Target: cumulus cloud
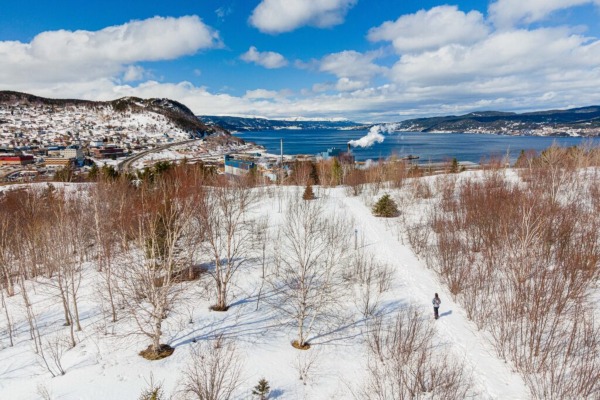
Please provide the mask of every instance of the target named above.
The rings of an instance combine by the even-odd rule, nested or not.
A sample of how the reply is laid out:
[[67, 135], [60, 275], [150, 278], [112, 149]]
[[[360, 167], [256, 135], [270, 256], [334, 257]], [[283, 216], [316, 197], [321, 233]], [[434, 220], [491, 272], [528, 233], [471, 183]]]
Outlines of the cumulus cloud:
[[123, 75], [123, 79], [125, 82], [138, 81], [143, 79], [145, 75], [145, 71], [142, 67], [138, 66], [132, 65], [127, 67]]
[[[575, 33], [581, 31], [564, 25], [514, 28], [501, 28], [484, 19], [478, 12], [462, 13], [456, 7], [444, 6], [408, 15], [370, 30], [368, 38], [373, 41], [386, 41], [392, 43], [398, 54], [398, 59], [387, 75], [392, 83], [387, 90], [365, 87], [350, 93], [356, 98], [360, 94], [367, 97], [385, 96], [399, 107], [406, 106], [414, 110], [424, 109], [435, 110], [435, 114], [454, 113], [484, 108], [526, 110], [573, 105], [596, 104], [600, 99], [600, 94], [594, 94], [593, 87], [600, 85], [600, 40]], [[528, 15], [535, 15], [535, 19], [542, 18], [551, 10], [582, 4], [576, 1], [542, 2], [552, 7], [538, 8], [543, 3], [534, 1], [522, 3], [522, 8], [512, 20], [522, 20]], [[494, 5], [508, 5], [512, 0], [500, 0]]]
[[373, 42], [382, 41], [390, 41], [398, 53], [413, 52], [435, 49], [448, 44], [467, 44], [474, 43], [488, 35], [489, 29], [485, 22], [482, 14], [476, 11], [465, 13], [461, 11], [455, 6], [440, 6], [427, 10], [421, 10], [414, 14], [403, 15], [395, 21], [387, 21], [380, 26], [371, 29], [368, 34], [368, 39]]
[[[375, 76], [387, 74], [388, 68], [376, 64], [374, 60], [381, 55], [377, 52], [362, 53], [351, 50], [329, 54], [322, 59], [314, 63], [320, 72], [326, 72], [334, 75], [339, 79], [334, 87], [339, 91], [352, 91], [367, 87]], [[316, 91], [321, 91], [327, 86], [319, 85], [315, 85]]]
[[249, 20], [252, 25], [261, 31], [266, 33], [275, 34], [292, 31], [300, 27], [308, 25], [320, 28], [330, 27], [342, 23], [348, 10], [356, 4], [357, 0], [263, 0], [253, 11]]
[[[295, 92], [255, 87], [239, 96], [221, 93], [187, 82], [156, 82], [141, 67], [145, 61], [169, 60], [221, 45], [218, 34], [197, 17], [153, 18], [95, 31], [55, 31], [38, 35], [29, 43], [0, 41], [0, 85], [4, 89], [19, 90], [49, 97], [107, 100], [124, 96], [168, 97], [186, 104], [197, 114], [262, 115], [275, 118], [296, 115], [311, 117], [346, 117], [363, 122], [397, 121], [404, 118], [437, 114], [459, 114], [481, 109], [524, 110], [595, 104], [600, 103], [600, 40], [583, 36], [567, 26], [553, 27], [550, 22], [541, 20], [535, 27], [499, 28], [476, 11], [462, 12], [455, 7], [445, 6], [404, 16], [374, 28], [369, 33], [369, 39], [393, 46], [397, 54], [348, 50], [294, 64], [298, 69], [310, 71], [323, 81], [311, 80], [308, 87]], [[250, 61], [265, 66], [275, 66], [286, 58], [266, 57], [270, 52], [260, 52], [252, 46], [246, 54]]]
[[284, 56], [278, 53], [269, 51], [263, 52], [259, 52], [255, 46], [251, 46], [248, 51], [240, 56], [242, 60], [249, 63], [251, 62], [269, 69], [274, 69], [283, 67], [287, 65], [288, 63]]
[[256, 89], [254, 90], [250, 90], [246, 91], [244, 98], [249, 99], [270, 99], [279, 97], [279, 92], [270, 90], [260, 89]]
[[377, 75], [385, 73], [387, 69], [372, 62], [377, 58], [379, 54], [375, 52], [367, 53], [361, 53], [352, 50], [329, 54], [320, 61], [319, 70], [323, 72], [327, 72], [335, 75], [339, 78], [358, 78], [362, 80], [368, 80]]
[[218, 33], [203, 23], [196, 15], [177, 18], [156, 17], [140, 21], [132, 21], [122, 25], [108, 27], [98, 31], [69, 31], [63, 30], [43, 32], [34, 37], [30, 44], [16, 41], [0, 41], [0, 57], [2, 64], [0, 71], [0, 83], [9, 82], [58, 82], [82, 79], [90, 80], [114, 76], [121, 72], [125, 73], [126, 77], [135, 78], [136, 69], [130, 69], [129, 65], [143, 61], [171, 60], [186, 55], [194, 54], [199, 50], [221, 46]]
[[446, 85], [477, 81], [482, 79], [519, 78], [525, 83], [536, 80], [546, 86], [555, 73], [561, 71], [585, 70], [597, 66], [600, 61], [600, 42], [594, 41], [590, 42], [587, 38], [569, 33], [565, 28], [541, 28], [534, 30], [516, 30], [496, 32], [480, 42], [471, 46], [451, 45], [442, 47], [436, 50], [415, 55], [403, 55], [393, 68], [392, 75], [395, 81], [429, 86]]
[[554, 12], [576, 6], [593, 3], [600, 5], [600, 0], [529, 0], [525, 1], [519, 0], [498, 0], [489, 6], [489, 12], [490, 18], [496, 26], [503, 28], [511, 27], [521, 23], [528, 24], [542, 20]]

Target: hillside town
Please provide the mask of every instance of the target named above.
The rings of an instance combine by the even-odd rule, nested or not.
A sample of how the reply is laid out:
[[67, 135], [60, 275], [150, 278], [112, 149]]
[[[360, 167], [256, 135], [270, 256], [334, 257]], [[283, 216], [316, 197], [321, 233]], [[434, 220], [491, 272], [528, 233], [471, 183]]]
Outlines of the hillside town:
[[[14, 181], [30, 180], [37, 178], [51, 177], [58, 169], [69, 168], [82, 175], [93, 165], [111, 165], [118, 168], [131, 157], [157, 151], [182, 143], [194, 140], [195, 146], [191, 149], [181, 149], [182, 157], [197, 158], [218, 156], [222, 160], [223, 155], [239, 147], [246, 148], [242, 141], [230, 136], [218, 128], [204, 126], [197, 120], [198, 127], [181, 126], [180, 115], [187, 110], [177, 110], [168, 100], [151, 106], [132, 99], [121, 99], [119, 103], [86, 102], [78, 101], [55, 104], [42, 99], [35, 101], [25, 101], [17, 96], [17, 100], [0, 102], [0, 179]], [[192, 113], [184, 117], [196, 120]]]
[[349, 151], [333, 148], [316, 155], [298, 155], [268, 154], [262, 146], [245, 142], [215, 125], [205, 125], [183, 105], [166, 99], [147, 99], [125, 98], [109, 102], [97, 102], [74, 100], [52, 100], [14, 92], [2, 92], [0, 98], [0, 181], [11, 182], [27, 182], [53, 179], [59, 171], [69, 170], [69, 176], [84, 180], [92, 168], [106, 166], [121, 172], [145, 170], [160, 162], [178, 162], [201, 163], [221, 174], [240, 176], [250, 173], [267, 181], [275, 181], [290, 173], [293, 163], [300, 161], [312, 161], [337, 159], [345, 163], [353, 163], [354, 159]]

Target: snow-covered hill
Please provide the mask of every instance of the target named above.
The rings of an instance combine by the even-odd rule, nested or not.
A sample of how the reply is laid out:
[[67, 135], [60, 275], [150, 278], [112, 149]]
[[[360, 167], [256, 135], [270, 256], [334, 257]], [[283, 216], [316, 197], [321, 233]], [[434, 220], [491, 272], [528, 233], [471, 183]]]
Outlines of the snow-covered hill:
[[216, 126], [209, 127], [196, 118], [188, 108], [178, 102], [167, 99], [144, 99], [129, 97], [107, 102], [98, 102], [78, 100], [48, 99], [22, 93], [5, 91], [0, 93], [0, 147], [45, 146], [78, 143], [85, 145], [91, 142], [112, 142], [120, 145], [154, 143], [165, 143], [169, 141], [179, 141], [202, 136], [206, 134], [227, 134], [224, 130]]
[[[7, 314], [0, 312], [0, 399], [137, 399], [150, 382], [161, 383], [166, 394], [175, 393], [181, 388], [194, 357], [194, 349], [199, 349], [207, 358], [217, 343], [234, 343], [238, 360], [225, 368], [241, 367], [241, 377], [232, 399], [250, 399], [252, 389], [261, 378], [267, 378], [271, 388], [271, 399], [349, 399], [357, 397], [369, 378], [367, 335], [370, 319], [361, 313], [361, 298], [358, 294], [340, 295], [335, 328], [320, 321], [309, 338], [312, 348], [306, 351], [294, 349], [290, 344], [297, 331], [269, 300], [274, 294], [264, 284], [260, 245], [255, 245], [248, 261], [239, 272], [233, 288], [234, 302], [226, 313], [208, 311], [212, 303], [209, 278], [184, 284], [180, 299], [163, 321], [163, 341], [176, 348], [173, 356], [157, 361], [146, 361], [137, 354], [149, 344], [146, 337], [133, 334], [138, 331], [135, 320], [118, 311], [120, 319], [113, 323], [107, 316], [107, 299], [102, 290], [104, 279], [94, 260], [84, 263], [79, 293], [82, 330], [76, 333], [77, 344], [73, 349], [61, 349], [60, 360], [66, 374], [52, 378], [31, 340], [25, 305], [18, 286], [14, 296], [5, 299]], [[349, 197], [344, 188], [327, 189], [315, 187], [318, 201], [327, 215], [345, 215], [344, 219], [356, 232], [356, 250], [347, 249], [350, 256], [371, 257], [387, 271], [381, 294], [374, 297], [377, 314], [387, 318], [409, 310], [418, 310], [420, 323], [432, 329], [431, 341], [437, 354], [450, 356], [464, 366], [465, 376], [473, 381], [467, 393], [471, 399], [528, 399], [529, 395], [521, 377], [497, 356], [488, 336], [467, 319], [464, 309], [451, 300], [451, 295], [418, 257], [400, 240], [396, 221], [377, 218], [371, 214], [370, 206], [376, 197], [374, 192], [360, 197]], [[61, 303], [51, 279], [37, 278], [26, 283], [34, 314], [44, 346], [52, 347], [54, 340], [68, 336], [69, 327], [63, 326]], [[269, 256], [284, 239], [277, 234], [285, 219], [286, 204], [302, 196], [302, 187], [276, 187], [262, 190], [262, 196], [252, 211], [252, 219], [266, 222], [267, 264], [273, 268], [278, 262]], [[431, 301], [434, 291], [442, 297], [441, 320], [432, 321]], [[14, 347], [9, 347], [6, 315], [10, 316], [14, 330]], [[200, 253], [198, 263], [210, 262], [210, 254]], [[72, 193], [86, 188], [70, 185], [66, 188]], [[359, 285], [352, 289], [364, 295], [364, 287]], [[47, 358], [53, 360], [47, 348]]]

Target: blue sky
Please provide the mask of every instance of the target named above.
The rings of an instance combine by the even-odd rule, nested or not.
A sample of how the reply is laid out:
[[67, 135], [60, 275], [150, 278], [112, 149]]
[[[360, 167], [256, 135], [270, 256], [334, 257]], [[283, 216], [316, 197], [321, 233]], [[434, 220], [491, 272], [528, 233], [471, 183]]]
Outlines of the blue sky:
[[410, 117], [463, 113], [480, 110], [518, 111], [600, 104], [600, 0], [510, 0], [441, 2], [429, 0], [285, 0], [107, 1], [100, 2], [23, 0], [3, 3], [0, 18], [0, 89], [17, 90], [55, 98], [69, 97], [104, 100], [133, 95], [143, 97], [169, 97], [183, 102], [198, 114], [286, 117], [345, 118], [366, 122], [403, 120]]

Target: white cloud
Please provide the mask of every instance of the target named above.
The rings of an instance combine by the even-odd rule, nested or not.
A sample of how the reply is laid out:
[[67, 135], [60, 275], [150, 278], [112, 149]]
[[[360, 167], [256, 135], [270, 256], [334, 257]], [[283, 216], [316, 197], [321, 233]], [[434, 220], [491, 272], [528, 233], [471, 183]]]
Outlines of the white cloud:
[[224, 21], [226, 17], [230, 15], [233, 11], [233, 10], [230, 6], [228, 7], [219, 7], [219, 8], [215, 10], [215, 13], [220, 20], [223, 21]]
[[240, 56], [241, 59], [246, 62], [251, 62], [269, 69], [273, 69], [280, 68], [286, 66], [288, 62], [285, 57], [278, 53], [269, 51], [263, 52], [259, 52], [255, 46], [251, 46], [248, 51]]
[[455, 6], [439, 6], [426, 11], [421, 10], [414, 14], [403, 15], [395, 21], [387, 21], [380, 26], [369, 30], [368, 39], [372, 41], [390, 41], [398, 53], [413, 52], [435, 49], [448, 44], [467, 44], [474, 43], [488, 35], [489, 29], [484, 20], [482, 14], [476, 11], [465, 13], [461, 11]]
[[368, 81], [373, 77], [380, 74], [386, 74], [387, 68], [378, 65], [373, 62], [379, 55], [377, 52], [361, 53], [352, 50], [329, 54], [320, 61], [319, 70], [323, 72], [327, 72], [335, 75], [339, 78], [357, 78], [361, 80]]
[[145, 75], [145, 71], [142, 67], [133, 65], [129, 65], [126, 69], [123, 75], [123, 79], [125, 82], [138, 81], [143, 79]]
[[475, 82], [488, 79], [513, 78], [521, 80], [525, 83], [535, 81], [543, 86], [552, 85], [551, 79], [556, 71], [565, 71], [593, 69], [600, 63], [600, 41], [590, 42], [584, 37], [570, 34], [567, 29], [551, 28], [542, 28], [535, 30], [517, 30], [496, 32], [480, 42], [471, 46], [455, 45], [444, 46], [437, 50], [419, 54], [403, 55], [393, 69], [392, 75], [395, 81], [413, 85], [428, 86], [449, 85], [467, 82]]
[[365, 81], [355, 80], [345, 77], [341, 77], [335, 85], [335, 89], [341, 92], [353, 91], [367, 87], [369, 82]]
[[203, 23], [196, 15], [177, 18], [156, 17], [140, 21], [132, 21], [122, 25], [108, 27], [98, 31], [69, 31], [63, 30], [43, 32], [34, 37], [30, 44], [16, 41], [0, 41], [0, 57], [2, 64], [0, 71], [0, 84], [6, 82], [49, 82], [53, 83], [97, 79], [105, 77], [113, 77], [120, 73], [132, 75], [129, 65], [143, 61], [171, 60], [186, 55], [195, 54], [198, 50], [221, 46], [218, 33]]
[[357, 0], [262, 0], [262, 2], [254, 9], [249, 21], [253, 26], [266, 33], [274, 34], [292, 31], [300, 27], [308, 25], [323, 28], [330, 27], [342, 23], [348, 10], [356, 4]]
[[[483, 20], [478, 12], [462, 13], [455, 7], [439, 7], [434, 11], [422, 11], [382, 25], [370, 31], [369, 39], [391, 42], [399, 55], [370, 52], [365, 53], [349, 50], [295, 64], [300, 70], [332, 74], [319, 82], [311, 81], [309, 86], [294, 92], [256, 87], [239, 96], [219, 93], [185, 82], [155, 82], [140, 66], [145, 61], [172, 59], [220, 45], [218, 35], [197, 17], [159, 18], [133, 22], [95, 32], [81, 31], [56, 31], [38, 35], [29, 43], [0, 41], [0, 87], [49, 97], [109, 100], [124, 96], [168, 97], [186, 104], [197, 114], [262, 115], [275, 118], [296, 115], [311, 117], [346, 117], [360, 121], [392, 121], [420, 115], [459, 113], [483, 109], [528, 110], [600, 103], [600, 41], [576, 34], [568, 27], [499, 29]], [[260, 52], [252, 46], [246, 54], [252, 61], [264, 66], [277, 66], [284, 57], [272, 52]], [[391, 68], [377, 65], [382, 61], [395, 63]]]
[[600, 0], [502, 0], [498, 0], [489, 6], [489, 12], [490, 18], [497, 27], [504, 28], [511, 27], [521, 23], [528, 24], [545, 19], [548, 16], [553, 12], [581, 5], [593, 3], [600, 5]]
[[257, 89], [255, 90], [250, 90], [246, 91], [244, 98], [249, 99], [270, 99], [274, 98], [279, 97], [279, 93], [276, 91], [261, 89]]

